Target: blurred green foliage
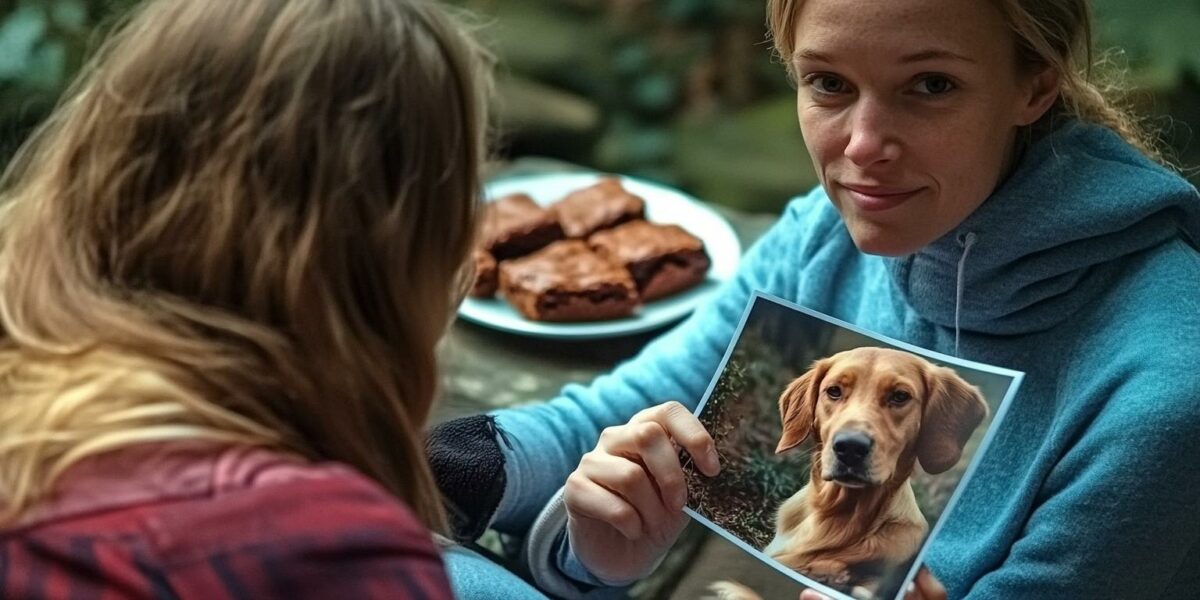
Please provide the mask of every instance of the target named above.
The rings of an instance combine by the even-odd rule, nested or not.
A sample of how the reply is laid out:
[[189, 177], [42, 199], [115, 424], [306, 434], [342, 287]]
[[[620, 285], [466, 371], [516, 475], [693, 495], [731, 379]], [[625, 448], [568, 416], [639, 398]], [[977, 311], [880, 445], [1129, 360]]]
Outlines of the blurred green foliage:
[[[490, 18], [484, 33], [507, 68], [503, 86], [542, 86], [582, 107], [576, 112], [597, 117], [568, 122], [540, 116], [536, 96], [500, 107], [505, 122], [520, 124], [508, 130], [508, 151], [514, 154], [545, 153], [603, 169], [650, 177], [690, 190], [703, 198], [750, 210], [777, 210], [786, 199], [817, 183], [796, 124], [793, 94], [782, 65], [773, 59], [765, 25], [765, 1], [733, 0], [458, 0], [463, 5]], [[1097, 48], [1120, 47], [1122, 52], [1097, 51], [1112, 66], [1127, 70], [1132, 102], [1157, 125], [1169, 125], [1164, 136], [1184, 167], [1200, 165], [1200, 141], [1192, 143], [1192, 130], [1200, 124], [1200, 0], [1095, 0]]]
[[99, 41], [103, 25], [129, 9], [138, 0], [0, 0], [0, 158], [6, 161], [33, 128], [47, 116], [70, 81]]
[[[650, 178], [685, 188], [706, 199], [754, 210], [776, 210], [786, 198], [816, 182], [795, 121], [791, 88], [782, 67], [773, 62], [765, 33], [765, 2], [736, 0], [462, 0], [458, 2], [487, 19], [482, 34], [502, 60], [500, 113], [506, 136], [504, 150], [512, 155], [546, 154], [602, 169]], [[511, 88], [553, 90], [557, 97], [581, 107], [575, 114], [588, 117], [569, 121], [556, 118], [541, 108], [553, 103], [533, 97], [515, 103], [505, 91]]]
[[[787, 198], [814, 185], [815, 177], [795, 121], [791, 87], [766, 40], [764, 0], [447, 0], [483, 16], [480, 34], [501, 58], [500, 97], [501, 151], [507, 156], [546, 155], [609, 171], [642, 176], [685, 188], [703, 198], [747, 210], [777, 210]], [[37, 123], [43, 120], [106, 27], [139, 0], [0, 0], [0, 160], [5, 160]], [[1200, 128], [1200, 0], [1093, 0], [1097, 21], [1097, 47], [1121, 47], [1111, 61], [1128, 69], [1140, 110], [1157, 118], [1174, 117], [1165, 136], [1184, 168], [1200, 165], [1200, 142], [1192, 131]]]

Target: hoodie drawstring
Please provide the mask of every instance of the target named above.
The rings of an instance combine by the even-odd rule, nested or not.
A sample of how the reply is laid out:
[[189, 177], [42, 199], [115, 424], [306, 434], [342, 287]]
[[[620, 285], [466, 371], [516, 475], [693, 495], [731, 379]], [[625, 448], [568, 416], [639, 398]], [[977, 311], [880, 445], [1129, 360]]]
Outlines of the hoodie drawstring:
[[954, 318], [955, 328], [955, 356], [959, 357], [960, 321], [960, 317], [962, 302], [964, 291], [964, 278], [965, 266], [967, 258], [971, 249], [978, 239], [974, 232], [968, 232], [958, 238], [959, 244], [963, 247], [963, 251], [959, 261], [957, 270], [955, 316]]

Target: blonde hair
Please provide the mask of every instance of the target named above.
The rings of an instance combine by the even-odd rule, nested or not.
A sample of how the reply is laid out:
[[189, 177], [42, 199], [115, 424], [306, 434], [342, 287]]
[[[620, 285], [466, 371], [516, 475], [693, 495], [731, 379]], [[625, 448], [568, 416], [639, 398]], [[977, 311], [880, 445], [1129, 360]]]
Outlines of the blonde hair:
[[[1107, 65], [1094, 63], [1092, 53], [1092, 18], [1087, 0], [989, 0], [1000, 10], [1016, 37], [1018, 64], [1027, 69], [1048, 67], [1060, 75], [1060, 90], [1058, 99], [1049, 114], [1053, 117], [1065, 116], [1109, 127], [1142, 152], [1155, 160], [1164, 161], [1158, 136], [1150, 132], [1143, 122], [1122, 104], [1124, 91], [1118, 83], [1119, 74], [1109, 69], [1102, 73], [1110, 82], [1093, 79], [1094, 67]], [[803, 0], [768, 0], [768, 23], [776, 50], [790, 71], [795, 50], [793, 37]]]
[[487, 86], [482, 53], [441, 8], [421, 0], [150, 0], [108, 40], [51, 119], [24, 149], [5, 178], [0, 240], [0, 524], [17, 518], [49, 493], [57, 476], [81, 459], [138, 442], [193, 439], [266, 446], [351, 464], [409, 504], [429, 527], [446, 529], [440, 498], [424, 457], [422, 431], [437, 389], [435, 346], [455, 312], [476, 227]]

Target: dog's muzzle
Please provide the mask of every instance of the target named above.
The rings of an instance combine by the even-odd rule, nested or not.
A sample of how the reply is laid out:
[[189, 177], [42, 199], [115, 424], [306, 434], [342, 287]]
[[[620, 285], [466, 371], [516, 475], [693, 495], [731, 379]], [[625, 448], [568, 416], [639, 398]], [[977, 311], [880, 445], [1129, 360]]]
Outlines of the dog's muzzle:
[[855, 430], [848, 430], [839, 432], [833, 436], [832, 449], [836, 459], [835, 463], [826, 475], [825, 479], [834, 481], [844, 485], [855, 487], [871, 484], [871, 480], [868, 474], [868, 458], [874, 445], [873, 438], [863, 432]]

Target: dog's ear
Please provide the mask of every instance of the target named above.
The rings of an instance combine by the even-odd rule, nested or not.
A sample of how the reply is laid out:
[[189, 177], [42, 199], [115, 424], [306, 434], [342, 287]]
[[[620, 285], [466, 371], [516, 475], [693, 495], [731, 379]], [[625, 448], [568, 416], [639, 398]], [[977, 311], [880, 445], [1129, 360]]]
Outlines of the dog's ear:
[[827, 368], [826, 360], [819, 360], [805, 373], [791, 382], [780, 397], [779, 404], [782, 427], [782, 434], [776, 449], [776, 455], [801, 444], [809, 435], [814, 425], [816, 400], [819, 392], [818, 386]]
[[927, 387], [931, 392], [924, 409], [917, 446], [917, 456], [924, 471], [931, 474], [941, 473], [953, 467], [960, 459], [965, 445], [974, 431], [988, 414], [988, 407], [977, 387], [966, 382], [951, 368], [935, 367], [926, 372]]

